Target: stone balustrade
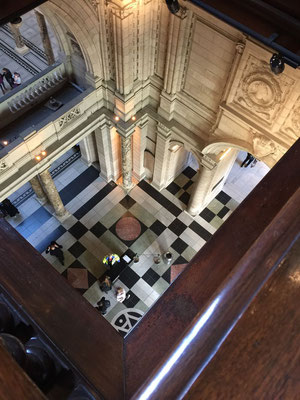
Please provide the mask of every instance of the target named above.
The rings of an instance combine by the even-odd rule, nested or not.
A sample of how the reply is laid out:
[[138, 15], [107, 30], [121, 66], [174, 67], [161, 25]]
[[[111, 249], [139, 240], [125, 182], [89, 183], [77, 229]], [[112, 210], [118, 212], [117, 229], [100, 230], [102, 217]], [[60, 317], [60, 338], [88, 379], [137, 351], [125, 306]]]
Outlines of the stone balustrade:
[[55, 64], [39, 74], [35, 76], [24, 84], [20, 85], [20, 87], [14, 89], [1, 98], [0, 111], [2, 117], [0, 123], [0, 129], [13, 121], [33, 106], [43, 101], [58, 89], [67, 79], [65, 64]]

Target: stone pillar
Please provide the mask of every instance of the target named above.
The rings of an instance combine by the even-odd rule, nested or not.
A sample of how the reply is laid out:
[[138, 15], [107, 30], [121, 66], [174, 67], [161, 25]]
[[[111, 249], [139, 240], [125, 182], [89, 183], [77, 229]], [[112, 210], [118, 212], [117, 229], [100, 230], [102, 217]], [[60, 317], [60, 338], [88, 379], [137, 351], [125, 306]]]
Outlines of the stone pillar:
[[55, 60], [53, 51], [51, 43], [49, 36], [48, 29], [46, 23], [46, 21], [44, 15], [39, 12], [40, 11], [35, 10], [35, 13], [40, 32], [41, 37], [44, 49], [47, 59], [48, 64], [50, 65], [54, 64]]
[[118, 174], [114, 169], [112, 150], [111, 131], [112, 127], [109, 122], [104, 121], [95, 131], [95, 136], [97, 148], [98, 157], [100, 166], [100, 176], [108, 182], [111, 180], [117, 180]]
[[133, 161], [133, 174], [135, 178], [139, 181], [143, 179], [145, 175], [144, 166], [144, 154], [146, 147], [146, 140], [147, 132], [148, 118], [144, 117], [138, 124], [133, 135], [133, 152], [134, 156]]
[[18, 17], [13, 21], [9, 23], [10, 28], [16, 45], [15, 50], [20, 54], [24, 54], [28, 52], [29, 52], [29, 50], [27, 46], [25, 45], [22, 37], [20, 32], [20, 28], [22, 23], [22, 18]]
[[167, 168], [170, 154], [169, 149], [169, 144], [171, 137], [171, 131], [165, 126], [161, 123], [158, 123], [157, 129], [158, 129], [156, 142], [155, 159], [154, 169], [153, 176], [152, 185], [158, 190], [162, 190], [166, 185]]
[[126, 9], [121, 0], [113, 3], [107, 2], [112, 16], [112, 25], [114, 48], [116, 79], [115, 79], [117, 91], [122, 95], [128, 95], [133, 88], [135, 63], [134, 60], [136, 56], [135, 53], [133, 36], [134, 34], [134, 27], [136, 23], [136, 7], [128, 8]]
[[81, 154], [81, 159], [89, 166], [94, 162], [98, 161], [96, 145], [94, 132], [92, 132], [82, 140], [79, 143]]
[[215, 169], [209, 169], [203, 166], [199, 167], [197, 181], [195, 182], [193, 192], [189, 201], [187, 212], [193, 216], [198, 215], [202, 209], [206, 206], [205, 200], [211, 188], [211, 184], [215, 173]]
[[121, 135], [121, 141], [122, 161], [122, 168], [123, 186], [125, 190], [129, 190], [133, 187], [132, 183], [132, 135], [125, 137]]
[[58, 219], [61, 220], [65, 219], [69, 214], [65, 208], [60, 197], [52, 178], [48, 169], [46, 169], [46, 170], [40, 173], [39, 175], [45, 191], [49, 200], [55, 211], [55, 214]]
[[43, 204], [47, 203], [47, 197], [40, 182], [37, 175], [29, 181], [31, 185], [34, 192], [35, 192], [36, 198], [39, 202], [39, 203], [43, 205]]

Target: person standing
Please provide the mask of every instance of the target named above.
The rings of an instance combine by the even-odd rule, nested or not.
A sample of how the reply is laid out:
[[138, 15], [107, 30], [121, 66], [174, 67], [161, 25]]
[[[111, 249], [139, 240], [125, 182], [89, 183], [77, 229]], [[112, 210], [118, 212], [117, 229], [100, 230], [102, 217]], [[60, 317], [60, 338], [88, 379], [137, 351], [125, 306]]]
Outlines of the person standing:
[[101, 282], [99, 286], [100, 286], [101, 291], [106, 293], [112, 289], [111, 278], [109, 276], [105, 276], [105, 277], [104, 281]]
[[6, 199], [2, 201], [2, 206], [6, 213], [11, 217], [15, 217], [19, 212], [17, 208], [13, 205], [9, 199]]
[[116, 254], [109, 254], [103, 258], [103, 262], [108, 268], [109, 270], [115, 263], [116, 262], [120, 262], [120, 257]]
[[17, 87], [21, 85], [21, 78], [19, 73], [15, 72], [14, 73], [13, 77], [14, 83], [14, 87]]
[[2, 74], [0, 72], [0, 86], [3, 94], [4, 96], [6, 88], [4, 84], [4, 79]]
[[60, 249], [64, 246], [60, 245], [54, 241], [52, 241], [49, 246], [48, 246], [46, 250], [46, 254], [48, 254], [50, 251], [50, 255], [52, 255], [58, 258], [61, 264], [64, 265], [64, 255], [62, 250]]
[[97, 302], [97, 306], [96, 308], [100, 311], [102, 315], [105, 315], [107, 313], [107, 309], [110, 305], [110, 301], [105, 299], [105, 297], [103, 297]]
[[243, 167], [244, 165], [245, 168], [249, 166], [252, 162], [254, 160], [254, 156], [252, 154], [248, 153], [247, 152], [247, 156], [246, 159], [242, 162], [241, 167]]
[[14, 89], [14, 80], [12, 74], [10, 70], [6, 68], [3, 68], [2, 71], [2, 73], [6, 80], [12, 89], [13, 87]]

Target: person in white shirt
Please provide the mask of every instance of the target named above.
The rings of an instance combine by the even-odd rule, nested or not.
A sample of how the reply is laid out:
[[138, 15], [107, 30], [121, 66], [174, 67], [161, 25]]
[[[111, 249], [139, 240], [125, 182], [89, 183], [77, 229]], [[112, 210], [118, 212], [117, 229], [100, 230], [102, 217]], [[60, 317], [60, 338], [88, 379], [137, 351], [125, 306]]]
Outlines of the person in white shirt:
[[125, 299], [130, 297], [130, 294], [126, 296], [126, 292], [124, 288], [120, 287], [118, 289], [117, 287], [116, 298], [117, 296], [117, 301], [121, 302], [122, 303]]
[[14, 72], [13, 76], [14, 82], [14, 87], [19, 87], [17, 86], [21, 85], [21, 78], [19, 73], [15, 72]]

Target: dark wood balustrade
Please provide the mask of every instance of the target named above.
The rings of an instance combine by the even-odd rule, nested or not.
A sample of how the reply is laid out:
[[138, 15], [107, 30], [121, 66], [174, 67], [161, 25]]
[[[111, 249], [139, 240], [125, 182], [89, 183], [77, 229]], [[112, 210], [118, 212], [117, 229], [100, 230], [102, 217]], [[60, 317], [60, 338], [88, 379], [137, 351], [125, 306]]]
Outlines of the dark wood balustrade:
[[[255, 297], [267, 282], [299, 236], [300, 220], [299, 176], [300, 143], [299, 139], [194, 258], [183, 272], [124, 340], [105, 319], [59, 275], [37, 251], [33, 248], [4, 220], [0, 220], [0, 284], [4, 293], [13, 300], [17, 310], [24, 312], [37, 332], [52, 343], [64, 356], [88, 386], [94, 390], [95, 396], [117, 400], [135, 398], [142, 398], [140, 394], [150, 392], [149, 399], [175, 399], [190, 395], [192, 399], [197, 399], [201, 390], [213, 390], [198, 383], [219, 354], [218, 349], [226, 348], [226, 340], [231, 330], [233, 335], [240, 317], [244, 314]], [[277, 368], [279, 380], [284, 374], [286, 366], [280, 356], [277, 361], [282, 368]], [[272, 398], [276, 398], [276, 377], [274, 377], [274, 389]], [[251, 358], [249, 358], [249, 368], [255, 368]], [[296, 320], [297, 314], [291, 314], [291, 319]], [[164, 374], [160, 373], [163, 367], [167, 367]], [[262, 393], [265, 382], [260, 382]], [[248, 325], [249, 335], [252, 329]], [[218, 388], [223, 387], [220, 381]], [[261, 373], [269, 373], [263, 369]]]

